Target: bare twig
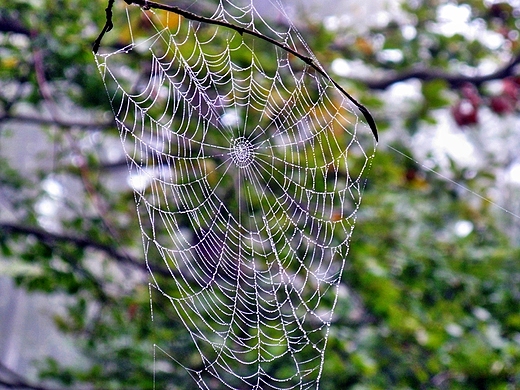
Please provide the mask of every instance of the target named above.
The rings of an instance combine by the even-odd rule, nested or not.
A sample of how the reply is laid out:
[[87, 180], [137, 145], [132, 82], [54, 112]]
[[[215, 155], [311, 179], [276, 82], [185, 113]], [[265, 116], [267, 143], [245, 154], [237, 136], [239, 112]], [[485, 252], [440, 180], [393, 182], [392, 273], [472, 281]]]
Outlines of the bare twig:
[[98, 50], [103, 36], [113, 28], [112, 15], [112, 11], [113, 5], [115, 0], [109, 0], [108, 3], [106, 10], [105, 8], [106, 18], [106, 22], [101, 33], [95, 41], [93, 45], [93, 53], [97, 53]]
[[[96, 189], [96, 187], [91, 178], [89, 167], [85, 157], [84, 156], [71, 133], [65, 134], [71, 145], [71, 147], [78, 157], [78, 166], [80, 174], [84, 187], [108, 232], [112, 235], [113, 239], [117, 240], [118, 236], [116, 231], [106, 216], [109, 215], [108, 211], [108, 207]], [[57, 109], [58, 105], [53, 97], [48, 83], [45, 77], [45, 71], [43, 61], [43, 55], [40, 48], [36, 47], [33, 50], [34, 65], [38, 87], [51, 116], [56, 123], [62, 122]], [[109, 0], [109, 8], [107, 8], [107, 18], [111, 18], [111, 9], [114, 0]], [[111, 29], [110, 27], [107, 31]]]
[[[45, 72], [42, 49], [38, 45], [34, 45], [32, 50], [34, 63], [34, 67], [36, 78], [40, 93], [44, 100], [44, 102], [52, 117], [56, 122], [59, 122], [59, 114], [57, 110], [57, 105], [54, 99], [49, 85], [46, 80], [45, 76]], [[37, 34], [35, 32], [32, 34], [32, 38], [35, 39]]]
[[[267, 36], [257, 31], [245, 28], [222, 20], [218, 20], [193, 13], [172, 5], [168, 5], [146, 0], [124, 0], [128, 5], [135, 4], [140, 6], [144, 9], [158, 9], [177, 14], [189, 20], [214, 25], [225, 27], [233, 30], [242, 35], [246, 34], [260, 39], [270, 43], [288, 52], [301, 60], [319, 74], [328, 80], [346, 97], [358, 108], [365, 118], [375, 138], [376, 142], [378, 141], [378, 135], [376, 123], [368, 109], [347, 92], [337, 82], [333, 80], [323, 68], [312, 58], [302, 54], [294, 49]], [[113, 26], [111, 9], [115, 0], [109, 0], [108, 6], [106, 10], [107, 19], [104, 28], [94, 43], [93, 48], [94, 53], [97, 53], [102, 39], [105, 33], [109, 31]]]

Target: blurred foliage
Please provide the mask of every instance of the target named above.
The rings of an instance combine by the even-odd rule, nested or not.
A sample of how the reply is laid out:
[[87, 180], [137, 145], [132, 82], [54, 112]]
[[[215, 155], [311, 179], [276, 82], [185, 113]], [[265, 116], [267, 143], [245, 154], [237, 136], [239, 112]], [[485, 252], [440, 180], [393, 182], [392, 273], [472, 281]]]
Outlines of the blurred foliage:
[[[321, 389], [511, 389], [520, 388], [520, 249], [512, 243], [498, 216], [486, 202], [475, 201], [470, 194], [382, 145], [372, 166], [346, 264], [334, 321], [331, 328], [321, 383]], [[73, 336], [89, 364], [80, 366], [44, 357], [37, 363], [41, 377], [74, 388], [85, 383], [97, 389], [129, 389], [166, 388], [191, 389], [194, 383], [188, 374], [154, 344], [194, 366], [203, 365], [172, 306], [153, 290], [153, 322], [150, 317], [150, 294], [142, 261], [131, 256], [142, 251], [140, 233], [131, 190], [115, 191], [110, 185], [110, 173], [118, 165], [108, 161], [106, 145], [118, 139], [116, 128], [109, 123], [87, 131], [81, 126], [70, 126], [56, 120], [54, 124], [35, 125], [35, 131], [43, 130], [54, 145], [52, 168], [44, 165], [36, 172], [36, 180], [27, 180], [0, 147], [0, 191], [2, 215], [14, 216], [18, 228], [0, 228], [0, 253], [16, 283], [30, 291], [65, 294], [68, 298], [65, 310], [54, 317], [58, 330]], [[70, 112], [85, 112], [97, 123], [106, 120], [110, 107], [91, 52], [91, 45], [104, 23], [104, 3], [85, 0], [16, 0], [0, 10], [0, 145], [16, 131], [14, 119], [28, 110], [49, 119], [43, 88], [51, 89], [53, 104], [65, 105]], [[339, 58], [362, 62], [369, 70], [403, 72], [419, 67], [454, 73], [478, 67], [479, 63], [513, 57], [518, 47], [518, 9], [507, 3], [471, 1], [454, 3], [469, 10], [469, 23], [474, 22], [504, 38], [501, 48], [491, 48], [478, 39], [457, 33], [449, 36], [432, 27], [443, 1], [411, 1], [402, 3], [403, 18], [356, 35], [346, 30], [331, 31], [318, 22], [308, 24], [301, 32], [322, 63], [327, 64]], [[500, 79], [507, 88], [490, 93], [480, 81], [472, 87], [440, 78], [421, 82], [421, 98], [400, 114], [403, 128], [397, 131], [389, 111], [393, 106], [359, 80], [336, 78], [373, 110], [381, 128], [394, 147], [413, 156], [407, 140], [434, 120], [439, 109], [452, 115], [463, 131], [477, 133], [478, 117], [461, 111], [458, 101], [468, 101], [476, 111], [488, 106], [495, 115], [512, 115], [517, 112], [518, 80], [513, 72]], [[50, 197], [44, 181], [61, 177], [80, 185], [88, 196], [62, 200], [58, 234], [43, 223], [37, 205]], [[462, 185], [487, 197], [497, 175], [491, 155], [486, 167], [471, 177], [453, 162], [449, 175]], [[115, 26], [102, 43], [117, 48], [129, 39], [124, 20], [114, 19]], [[137, 57], [124, 64], [137, 75], [142, 65]], [[144, 20], [133, 32], [146, 37], [149, 27]], [[402, 56], [394, 60], [383, 53], [396, 49]], [[457, 234], [462, 223], [473, 227], [467, 234]], [[172, 279], [158, 273], [159, 283], [164, 286]], [[495, 97], [507, 99], [501, 106]]]

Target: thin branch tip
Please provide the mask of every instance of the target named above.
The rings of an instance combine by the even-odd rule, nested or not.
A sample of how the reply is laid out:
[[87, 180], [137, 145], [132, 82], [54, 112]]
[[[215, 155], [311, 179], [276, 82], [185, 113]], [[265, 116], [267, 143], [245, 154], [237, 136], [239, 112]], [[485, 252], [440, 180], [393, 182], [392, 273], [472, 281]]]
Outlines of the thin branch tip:
[[94, 42], [93, 45], [92, 49], [95, 55], [98, 51], [101, 44], [101, 42], [105, 34], [113, 29], [113, 24], [112, 19], [113, 15], [112, 10], [115, 0], [108, 0], [107, 8], [105, 9], [106, 21], [104, 26], [101, 32]]
[[361, 105], [358, 107], [365, 118], [372, 132], [376, 142], [379, 142], [378, 132], [377, 128], [377, 125], [373, 117], [370, 112], [365, 106]]

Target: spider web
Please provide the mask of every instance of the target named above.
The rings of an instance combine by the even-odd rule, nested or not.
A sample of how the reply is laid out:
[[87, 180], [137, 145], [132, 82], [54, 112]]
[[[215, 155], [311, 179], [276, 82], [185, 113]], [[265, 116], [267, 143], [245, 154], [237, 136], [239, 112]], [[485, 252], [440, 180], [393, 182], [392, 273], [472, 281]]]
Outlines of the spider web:
[[[167, 299], [186, 328], [201, 359], [199, 364], [185, 364], [176, 356], [171, 358], [190, 372], [200, 389], [305, 389], [318, 388], [324, 360], [324, 355], [341, 277], [364, 186], [364, 175], [374, 155], [374, 145], [370, 130], [351, 103], [328, 78], [293, 55], [269, 42], [217, 25], [190, 21], [173, 13], [127, 8], [130, 43], [121, 49], [95, 56], [109, 95], [127, 157], [130, 177], [141, 180], [134, 190], [147, 264], [160, 262], [172, 278], [166, 285], [151, 270], [151, 286]], [[278, 4], [262, 2], [262, 13], [250, 2], [219, 0], [211, 19], [232, 23], [263, 34], [311, 58], [316, 59]], [[144, 57], [146, 66], [138, 72], [130, 64]], [[263, 14], [277, 20], [276, 27], [265, 22]], [[147, 39], [136, 38], [147, 30]]]

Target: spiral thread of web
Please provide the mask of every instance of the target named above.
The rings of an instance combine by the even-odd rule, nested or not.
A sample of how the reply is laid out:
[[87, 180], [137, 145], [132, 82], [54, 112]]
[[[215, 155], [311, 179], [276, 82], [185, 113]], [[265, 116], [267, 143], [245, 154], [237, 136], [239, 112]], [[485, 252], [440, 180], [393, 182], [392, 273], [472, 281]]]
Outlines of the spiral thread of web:
[[[260, 39], [242, 35], [226, 27], [194, 22], [173, 14], [142, 10], [135, 20], [129, 10], [129, 32], [137, 26], [151, 30], [146, 40], [133, 40], [122, 49], [96, 56], [96, 61], [107, 87], [132, 176], [143, 177], [146, 184], [134, 190], [147, 262], [158, 262], [171, 273], [171, 283], [159, 282], [152, 273], [152, 284], [172, 305], [190, 335], [201, 360], [197, 367], [185, 366], [201, 389], [313, 389], [319, 386], [329, 328], [337, 298], [338, 287], [364, 185], [363, 175], [372, 158], [361, 144], [360, 128], [366, 127], [353, 107], [329, 80], [286, 51]], [[221, 0], [212, 18], [260, 32], [308, 56], [313, 55], [278, 6], [261, 14], [253, 5]], [[129, 60], [130, 52], [139, 55], [145, 65], [140, 74], [116, 65]], [[263, 21], [264, 14], [277, 15], [282, 22], [275, 28]]]

